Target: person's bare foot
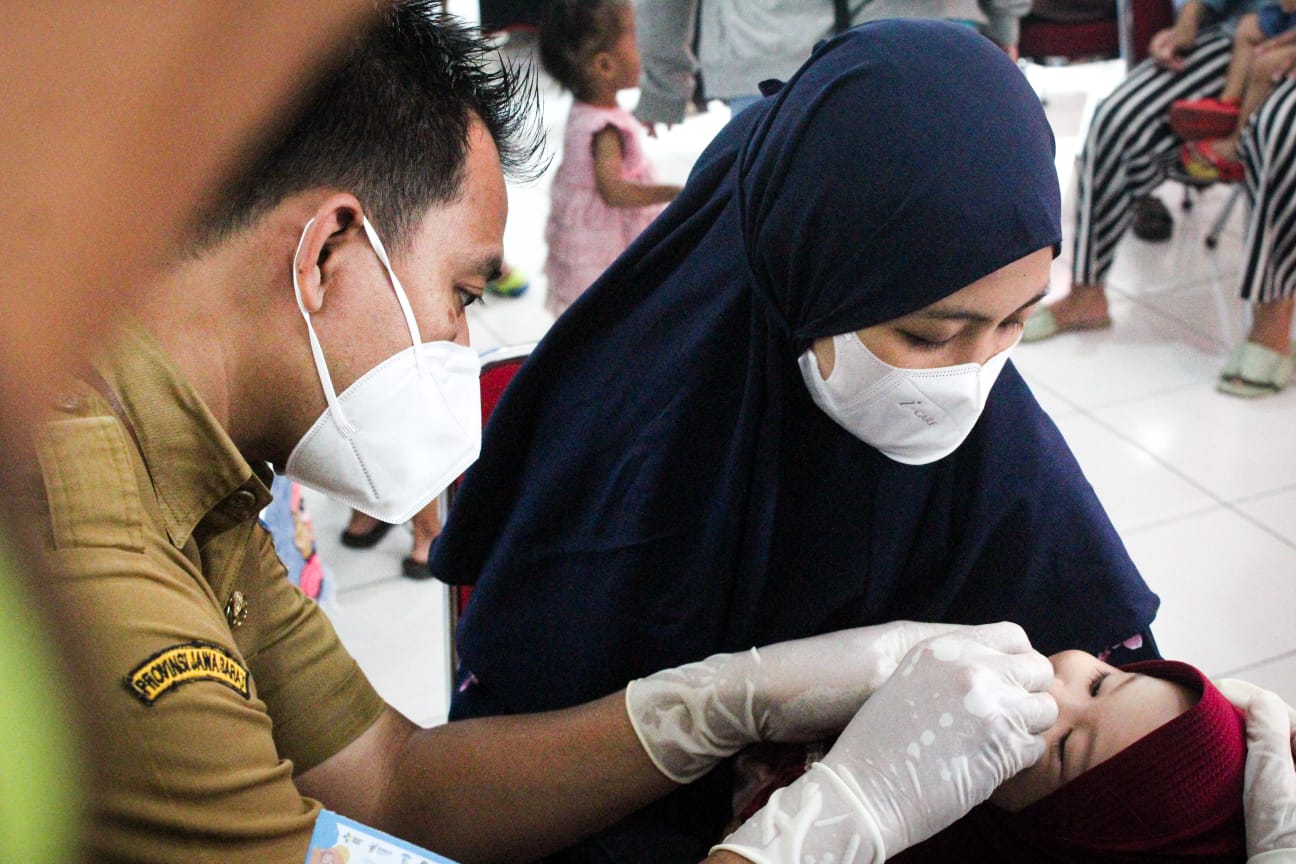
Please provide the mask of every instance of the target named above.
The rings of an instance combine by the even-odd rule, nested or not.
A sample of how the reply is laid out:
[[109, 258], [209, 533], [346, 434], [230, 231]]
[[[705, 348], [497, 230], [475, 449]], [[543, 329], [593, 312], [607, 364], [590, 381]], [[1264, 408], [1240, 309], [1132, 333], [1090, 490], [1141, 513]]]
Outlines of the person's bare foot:
[[1060, 331], [1086, 328], [1103, 325], [1109, 321], [1109, 311], [1104, 285], [1075, 285], [1068, 294], [1049, 306]]
[[1252, 326], [1248, 341], [1261, 345], [1277, 353], [1284, 355], [1291, 355], [1291, 331], [1293, 320], [1293, 313], [1296, 308], [1296, 298], [1258, 303], [1254, 306]]
[[380, 520], [359, 511], [353, 510], [350, 518], [346, 527], [347, 532], [354, 535], [361, 535], [368, 534], [380, 524]]
[[1238, 140], [1235, 136], [1226, 138], [1216, 139], [1209, 142], [1212, 149], [1221, 159], [1229, 161], [1237, 161], [1238, 157]]
[[414, 538], [411, 551], [408, 557], [417, 562], [424, 564], [428, 561], [431, 544], [441, 531], [442, 526], [439, 514], [439, 502], [435, 500], [413, 517], [412, 524]]
[[401, 562], [402, 572], [405, 577], [420, 580], [430, 578], [431, 574], [428, 568], [431, 542], [439, 535], [442, 527], [439, 512], [439, 500], [434, 500], [412, 518], [414, 540], [411, 552]]

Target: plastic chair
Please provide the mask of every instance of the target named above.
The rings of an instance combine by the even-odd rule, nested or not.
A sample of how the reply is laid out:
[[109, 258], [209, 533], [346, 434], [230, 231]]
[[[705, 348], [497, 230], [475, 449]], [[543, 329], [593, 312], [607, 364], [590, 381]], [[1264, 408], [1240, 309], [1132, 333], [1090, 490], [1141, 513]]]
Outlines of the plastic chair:
[[[480, 376], [482, 424], [484, 428], [509, 383], [530, 354], [537, 343], [531, 342], [489, 349], [481, 353], [480, 357], [482, 366]], [[450, 663], [449, 681], [454, 682], [458, 661], [454, 638], [457, 625], [473, 589], [473, 585], [448, 585], [447, 612], [448, 656]], [[442, 515], [448, 514], [455, 494], [462, 482], [462, 476], [452, 483], [442, 494], [440, 499]]]
[[[1019, 64], [1029, 79], [1031, 65], [1058, 66], [1116, 59], [1122, 56], [1122, 20], [1119, 13], [1122, 5], [1118, 7], [1118, 16], [1104, 20], [1080, 22], [1055, 22], [1029, 13], [1021, 19], [1018, 46]], [[1032, 82], [1044, 104], [1048, 102], [1047, 96], [1040, 87]]]
[[1115, 17], [1098, 21], [1065, 23], [1051, 21], [1029, 14], [1021, 19], [1018, 52], [1022, 60], [1047, 65], [1124, 58], [1129, 69], [1146, 58], [1148, 45], [1153, 35], [1174, 22], [1173, 0], [1117, 0]]
[[1046, 65], [1061, 62], [1066, 63], [1113, 59], [1121, 56], [1120, 26], [1118, 18], [1087, 22], [1067, 23], [1053, 22], [1030, 14], [1021, 19], [1018, 47], [1019, 55], [1022, 59]]

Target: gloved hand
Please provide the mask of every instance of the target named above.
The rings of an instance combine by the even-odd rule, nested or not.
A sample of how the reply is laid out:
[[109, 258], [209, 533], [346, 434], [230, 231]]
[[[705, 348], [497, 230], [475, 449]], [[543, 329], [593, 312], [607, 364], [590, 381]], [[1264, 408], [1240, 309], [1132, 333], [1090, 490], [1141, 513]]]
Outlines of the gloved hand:
[[1245, 711], [1248, 748], [1244, 783], [1244, 805], [1249, 863], [1296, 861], [1296, 767], [1293, 762], [1294, 728], [1296, 724], [1296, 713], [1275, 694], [1248, 683], [1234, 679], [1224, 679], [1217, 684], [1222, 693], [1238, 708]]
[[812, 861], [877, 862], [935, 834], [988, 798], [999, 784], [1039, 759], [1047, 748], [1040, 734], [1057, 720], [1057, 706], [1047, 691], [1054, 678], [1048, 659], [1030, 649], [1024, 637], [1006, 653], [987, 646], [963, 632], [923, 642], [907, 656], [896, 675], [866, 702], [825, 757], [797, 781], [773, 794], [766, 806], [716, 848], [736, 853], [757, 864]]
[[835, 734], [849, 723], [863, 701], [890, 677], [897, 665], [913, 646], [929, 637], [957, 630], [975, 630], [988, 645], [1013, 644], [1026, 639], [1017, 625], [992, 625], [981, 627], [900, 621], [836, 632], [732, 654], [722, 654], [634, 681], [626, 689], [627, 711], [640, 741], [656, 766], [675, 782], [686, 783], [703, 776], [720, 760], [757, 741], [806, 742]]

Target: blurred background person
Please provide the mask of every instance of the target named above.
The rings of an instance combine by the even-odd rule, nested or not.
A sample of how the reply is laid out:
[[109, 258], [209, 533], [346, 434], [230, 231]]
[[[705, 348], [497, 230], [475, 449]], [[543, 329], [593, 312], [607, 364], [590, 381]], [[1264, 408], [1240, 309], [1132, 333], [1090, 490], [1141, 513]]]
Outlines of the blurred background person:
[[923, 18], [970, 22], [1016, 60], [1020, 18], [1030, 11], [1030, 0], [874, 0], [862, 4], [836, 0], [639, 0], [639, 45], [643, 61], [639, 101], [633, 114], [649, 128], [660, 122], [670, 126], [683, 121], [686, 108], [692, 101], [722, 100], [735, 115], [761, 97], [757, 85], [764, 79], [785, 80], [808, 58], [815, 43], [854, 24], [888, 18]]
[[546, 5], [540, 33], [539, 56], [545, 70], [574, 97], [564, 132], [562, 160], [554, 177], [550, 193], [551, 205], [545, 236], [549, 251], [545, 267], [549, 288], [547, 307], [556, 318], [583, 293], [681, 190], [677, 185], [660, 183], [642, 144], [643, 129], [617, 101], [618, 93], [636, 87], [640, 76], [634, 5], [630, 0], [552, 0]]
[[337, 0], [303, 6], [276, 0], [251, 7], [163, 4], [147, 9], [73, 3], [7, 4], [0, 11], [6, 46], [0, 57], [5, 86], [0, 93], [0, 191], [21, 210], [23, 226], [10, 237], [11, 258], [0, 281], [5, 313], [0, 319], [0, 471], [7, 493], [0, 515], [0, 673], [8, 695], [0, 714], [0, 795], [5, 859], [36, 864], [90, 860], [82, 841], [84, 814], [99, 787], [84, 730], [93, 710], [77, 680], [95, 669], [95, 651], [77, 642], [70, 610], [56, 605], [46, 584], [47, 566], [27, 533], [32, 477], [26, 472], [30, 427], [41, 415], [68, 405], [65, 381], [136, 297], [128, 288], [156, 272], [205, 196], [272, 128], [273, 119], [309, 84], [343, 31], [359, 24], [367, 3]]

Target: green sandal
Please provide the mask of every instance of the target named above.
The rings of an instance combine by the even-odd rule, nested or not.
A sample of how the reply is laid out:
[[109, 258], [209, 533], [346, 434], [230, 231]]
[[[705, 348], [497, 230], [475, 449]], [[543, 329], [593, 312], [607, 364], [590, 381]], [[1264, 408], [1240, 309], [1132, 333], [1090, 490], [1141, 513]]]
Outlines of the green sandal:
[[1295, 364], [1292, 357], [1283, 355], [1257, 343], [1245, 342], [1234, 350], [1222, 370], [1216, 389], [1220, 392], [1245, 398], [1252, 398], [1276, 394], [1284, 388], [1291, 378]]

